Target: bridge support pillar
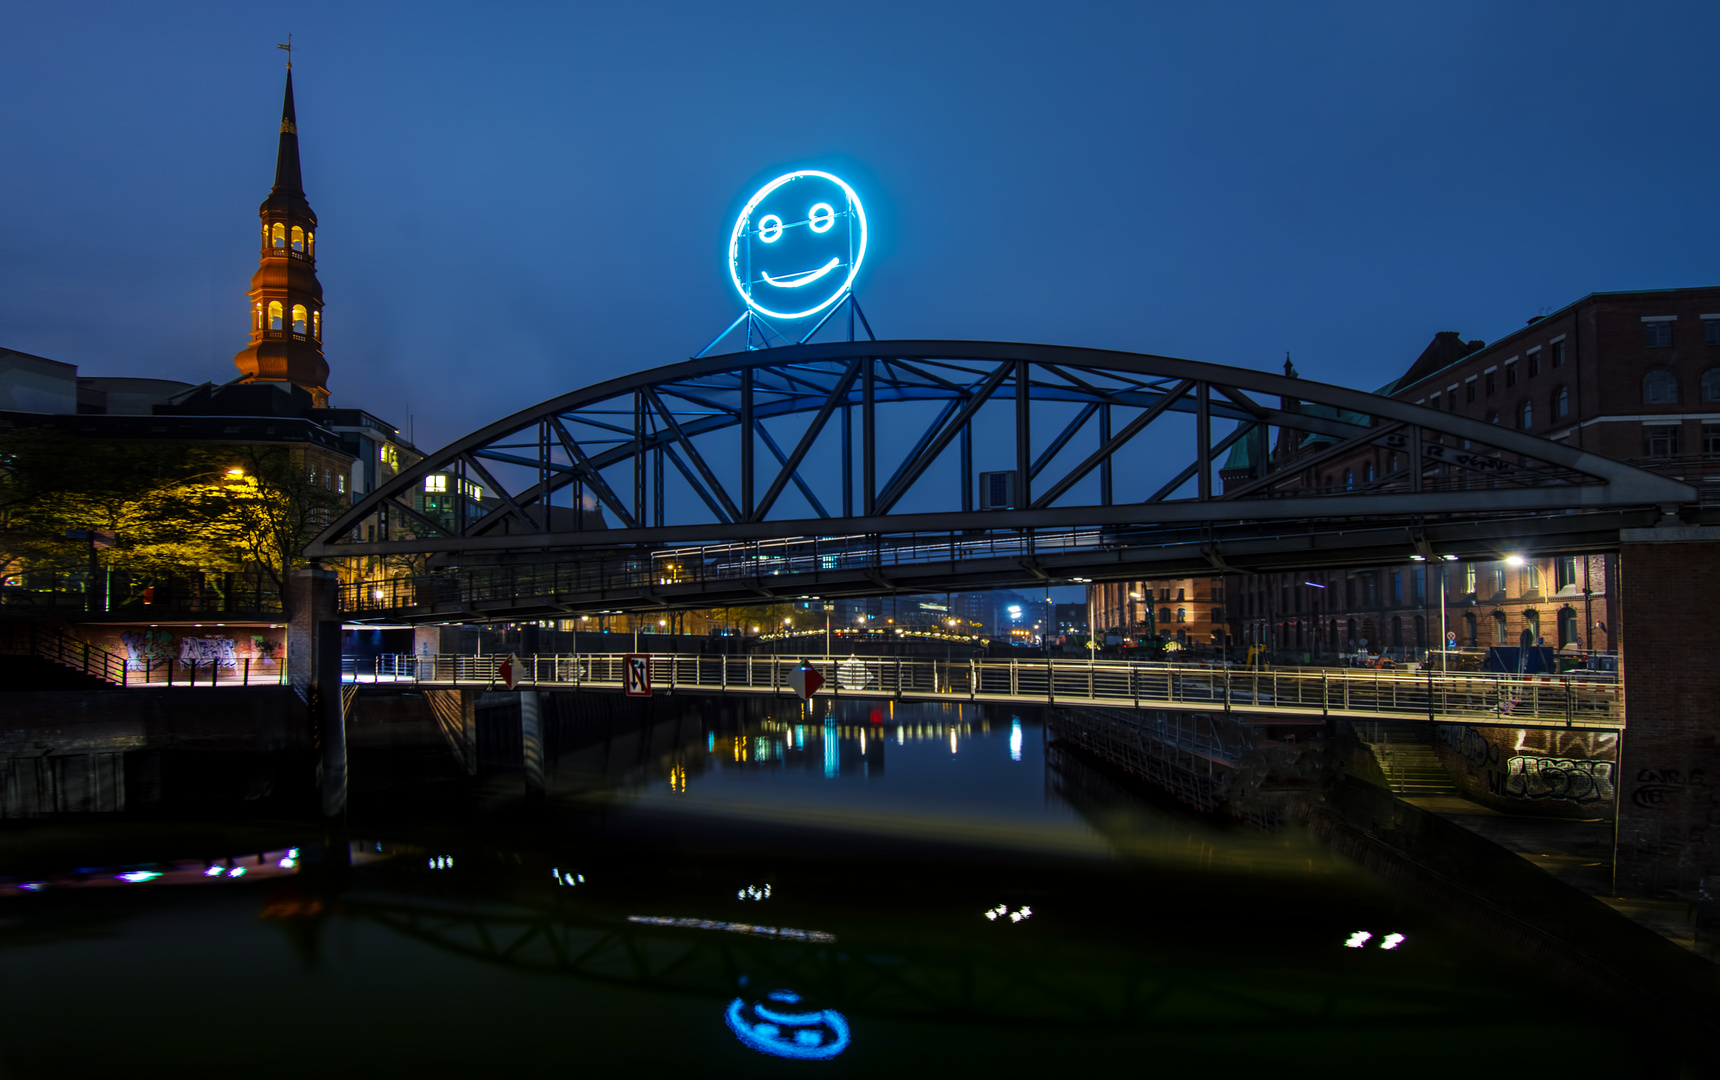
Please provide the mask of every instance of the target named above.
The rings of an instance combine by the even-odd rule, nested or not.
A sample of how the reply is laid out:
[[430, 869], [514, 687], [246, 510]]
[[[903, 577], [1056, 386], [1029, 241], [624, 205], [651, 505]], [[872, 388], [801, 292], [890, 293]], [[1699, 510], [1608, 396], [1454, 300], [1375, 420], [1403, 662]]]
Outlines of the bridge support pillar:
[[[1627, 727], [1621, 738], [1616, 783], [1615, 884], [1622, 895], [1692, 894], [1720, 890], [1720, 528], [1672, 526], [1622, 531], [1619, 561], [1621, 642]], [[1713, 912], [1713, 903], [1700, 903], [1698, 908]]]
[[526, 791], [528, 798], [541, 798], [546, 791], [541, 715], [541, 696], [538, 690], [520, 691], [520, 718]]
[[337, 575], [332, 571], [314, 567], [290, 572], [288, 586], [287, 666], [290, 684], [306, 703], [311, 727], [317, 736], [322, 811], [325, 816], [336, 817], [345, 813], [347, 793], [347, 755], [341, 680], [341, 623], [338, 612]]

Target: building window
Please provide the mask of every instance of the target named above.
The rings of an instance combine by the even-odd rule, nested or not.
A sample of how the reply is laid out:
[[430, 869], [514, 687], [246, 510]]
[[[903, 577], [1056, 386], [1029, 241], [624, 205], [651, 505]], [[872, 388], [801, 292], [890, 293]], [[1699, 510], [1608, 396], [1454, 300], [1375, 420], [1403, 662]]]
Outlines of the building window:
[[1472, 563], [1464, 565], [1464, 578], [1463, 593], [1472, 595], [1476, 592], [1477, 582], [1476, 566]]
[[1435, 410], [1441, 409], [1441, 395], [1437, 392], [1430, 395], [1429, 402], [1429, 407]]
[[1650, 348], [1662, 348], [1671, 346], [1671, 340], [1672, 320], [1658, 319], [1653, 322], [1643, 322], [1644, 338], [1644, 346]]
[[1502, 645], [1507, 642], [1507, 632], [1506, 617], [1503, 612], [1495, 611], [1492, 616], [1492, 621], [1494, 625], [1494, 631], [1495, 643]]
[[1540, 567], [1534, 563], [1528, 563], [1523, 570], [1523, 584], [1525, 593], [1540, 593], [1542, 584]]
[[1476, 380], [1472, 377], [1465, 382], [1465, 397], [1466, 403], [1472, 403], [1476, 400], [1477, 392]]
[[300, 335], [307, 333], [308, 325], [308, 313], [304, 305], [294, 305], [292, 309], [292, 328], [294, 333]]
[[1533, 410], [1531, 401], [1525, 400], [1521, 405], [1518, 412], [1518, 426], [1520, 430], [1529, 431], [1533, 426]]
[[254, 303], [254, 321], [253, 332], [262, 331], [264, 323], [263, 306], [261, 302]]
[[1398, 605], [1402, 603], [1403, 597], [1403, 583], [1401, 571], [1393, 571], [1391, 579], [1391, 598], [1394, 605]]
[[1704, 343], [1708, 345], [1720, 345], [1720, 318], [1705, 318], [1703, 322], [1704, 326]]
[[1399, 616], [1394, 616], [1392, 620], [1392, 635], [1394, 647], [1401, 648], [1404, 643], [1402, 618]]
[[1577, 578], [1577, 562], [1576, 557], [1567, 556], [1554, 559], [1555, 579], [1555, 588], [1561, 591], [1575, 586]]
[[301, 227], [294, 225], [291, 230], [291, 250], [302, 253], [305, 249], [304, 244], [304, 232]]
[[1566, 344], [1563, 340], [1552, 344], [1552, 367], [1558, 367], [1564, 365], [1566, 354]]
[[1526, 609], [1523, 614], [1525, 625], [1524, 633], [1530, 644], [1540, 643], [1541, 637], [1539, 612], [1534, 609]]
[[1530, 350], [1526, 355], [1527, 373], [1527, 377], [1532, 378], [1539, 374], [1540, 370], [1540, 349]]
[[1489, 596], [1503, 596], [1506, 589], [1506, 565], [1502, 563], [1496, 566], [1491, 575]]
[[272, 238], [271, 246], [278, 249], [285, 247], [286, 239], [285, 226], [281, 223], [273, 223], [270, 234]]
[[280, 301], [270, 301], [268, 305], [268, 329], [277, 331], [283, 328], [284, 309]]
[[1475, 612], [1468, 612], [1464, 614], [1465, 630], [1465, 639], [1470, 647], [1474, 648], [1479, 646], [1478, 635], [1478, 621]]
[[1642, 404], [1676, 404], [1678, 400], [1678, 386], [1676, 377], [1669, 371], [1659, 370], [1647, 373], [1642, 379]]
[[1458, 405], [1457, 388], [1454, 386], [1449, 388], [1448, 399], [1448, 411], [1455, 412]]
[[1177, 623], [1187, 623], [1187, 613], [1186, 608], [1178, 608], [1176, 612]]
[[1702, 427], [1703, 453], [1709, 456], [1720, 456], [1720, 423], [1704, 423]]
[[1395, 451], [1388, 456], [1388, 472], [1394, 474], [1399, 471], [1399, 456]]
[[1169, 609], [1162, 609], [1159, 613], [1159, 622], [1162, 624], [1168, 624], [1170, 620], [1170, 613]]
[[1569, 414], [1569, 393], [1567, 387], [1561, 386], [1554, 391], [1552, 405], [1552, 416], [1554, 420], [1566, 418]]
[[1580, 645], [1577, 634], [1577, 619], [1575, 610], [1567, 605], [1558, 611], [1558, 631], [1559, 645], [1561, 649], [1570, 645]]
[[1364, 465], [1364, 481], [1371, 484], [1375, 479], [1375, 467], [1374, 463], [1370, 461]]
[[1344, 473], [1344, 486], [1345, 490], [1354, 490], [1354, 475], [1352, 470], [1346, 469]]
[[1679, 425], [1670, 424], [1644, 425], [1644, 452], [1647, 457], [1664, 459], [1675, 457], [1679, 453], [1678, 444]]
[[1488, 396], [1494, 394], [1496, 389], [1496, 371], [1490, 370], [1484, 374], [1485, 384], [1485, 392]]
[[425, 477], [424, 484], [424, 491], [431, 493], [444, 493], [447, 489], [447, 476], [443, 474], [432, 474]]
[[306, 254], [314, 257], [314, 232], [307, 230], [305, 233], [305, 248]]
[[1493, 424], [1500, 424], [1500, 415], [1496, 412], [1492, 412], [1489, 417], [1489, 422]]
[[1413, 570], [1413, 579], [1414, 599], [1419, 604], [1425, 602], [1426, 590], [1426, 568], [1418, 566]]
[[1712, 368], [1702, 374], [1700, 382], [1700, 394], [1702, 402], [1720, 402], [1720, 368]]
[[1516, 362], [1507, 362], [1504, 366], [1504, 381], [1507, 388], [1515, 386], [1516, 382]]
[[312, 311], [312, 336], [320, 342], [320, 311]]

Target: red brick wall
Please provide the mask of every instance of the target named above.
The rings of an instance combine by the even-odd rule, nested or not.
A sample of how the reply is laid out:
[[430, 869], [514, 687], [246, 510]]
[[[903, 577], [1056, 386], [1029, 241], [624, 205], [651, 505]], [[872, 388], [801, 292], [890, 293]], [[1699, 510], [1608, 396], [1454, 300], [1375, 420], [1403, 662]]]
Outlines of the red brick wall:
[[1720, 805], [1715, 784], [1720, 784], [1720, 566], [1720, 527], [1626, 530], [1621, 538], [1620, 574], [1627, 727], [1620, 746], [1617, 875], [1620, 893], [1645, 896], [1696, 889], [1700, 877], [1720, 871]]

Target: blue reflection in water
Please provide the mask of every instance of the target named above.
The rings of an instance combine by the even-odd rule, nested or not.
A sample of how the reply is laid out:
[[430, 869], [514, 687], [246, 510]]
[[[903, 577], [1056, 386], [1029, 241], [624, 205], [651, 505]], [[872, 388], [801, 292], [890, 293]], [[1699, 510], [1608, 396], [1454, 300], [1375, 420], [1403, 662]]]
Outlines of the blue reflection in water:
[[1017, 716], [1013, 720], [1009, 743], [1011, 761], [1021, 761], [1023, 738], [1021, 720]]
[[838, 776], [839, 772], [839, 743], [836, 724], [834, 717], [825, 719], [823, 739], [824, 775], [831, 778]]
[[[783, 1011], [761, 1002], [748, 1004], [738, 996], [729, 1006], [726, 1015], [728, 1025], [743, 1043], [760, 1052], [786, 1058], [817, 1060], [832, 1058], [846, 1049], [850, 1041], [849, 1027], [843, 1015], [833, 1010]], [[772, 1001], [790, 1005], [800, 1002], [800, 996], [790, 991], [775, 991], [766, 996]]]

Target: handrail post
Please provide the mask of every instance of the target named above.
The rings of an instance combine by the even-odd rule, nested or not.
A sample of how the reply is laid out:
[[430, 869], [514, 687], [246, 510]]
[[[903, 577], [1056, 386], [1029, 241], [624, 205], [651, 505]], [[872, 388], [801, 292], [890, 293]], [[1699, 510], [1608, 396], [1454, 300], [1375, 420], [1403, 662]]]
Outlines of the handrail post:
[[[1224, 712], [1229, 713], [1232, 709], [1232, 692], [1230, 672], [1227, 668], [1224, 673]], [[1258, 707], [1258, 701], [1254, 704]]]
[[1322, 671], [1322, 717], [1329, 717], [1329, 673]]
[[1428, 717], [1430, 724], [1434, 723], [1435, 711], [1433, 674], [1431, 668], [1427, 672], [1427, 699]]

